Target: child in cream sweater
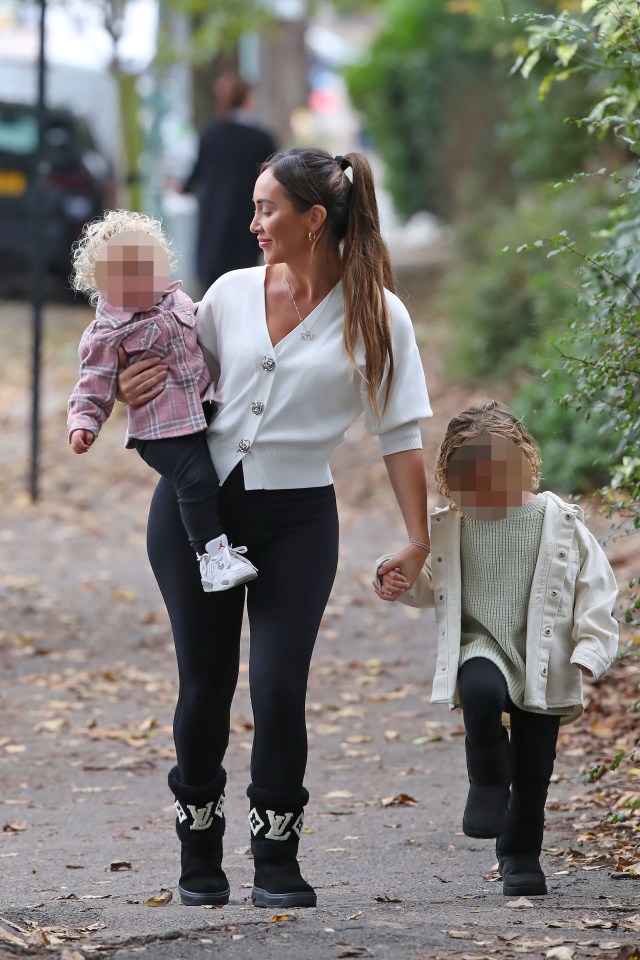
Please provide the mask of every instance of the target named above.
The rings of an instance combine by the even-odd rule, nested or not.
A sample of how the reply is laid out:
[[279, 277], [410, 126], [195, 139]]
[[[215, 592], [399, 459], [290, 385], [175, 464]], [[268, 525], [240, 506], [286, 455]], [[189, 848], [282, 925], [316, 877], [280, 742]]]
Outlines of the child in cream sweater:
[[[511, 412], [495, 401], [486, 401], [462, 412], [450, 422], [437, 459], [436, 478], [439, 490], [451, 503], [431, 516], [431, 552], [417, 581], [411, 586], [387, 555], [377, 561], [374, 588], [380, 599], [435, 608], [438, 631], [438, 654], [431, 700], [463, 708], [469, 791], [463, 818], [463, 833], [475, 838], [495, 838], [504, 895], [511, 896], [547, 894], [546, 881], [540, 863], [546, 798], [554, 764], [559, 725], [576, 719], [583, 711], [582, 676], [600, 678], [610, 666], [617, 650], [618, 626], [613, 614], [618, 585], [603, 550], [584, 525], [582, 510], [549, 492], [537, 493], [541, 458], [531, 437]], [[509, 714], [510, 738], [502, 724], [503, 714]]]

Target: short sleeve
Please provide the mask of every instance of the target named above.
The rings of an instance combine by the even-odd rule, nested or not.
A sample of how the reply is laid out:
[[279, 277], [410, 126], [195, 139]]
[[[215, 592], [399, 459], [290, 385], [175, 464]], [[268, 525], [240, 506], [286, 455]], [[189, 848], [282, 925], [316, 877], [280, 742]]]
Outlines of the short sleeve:
[[206, 363], [213, 381], [216, 382], [219, 378], [220, 373], [217, 331], [215, 320], [215, 314], [216, 302], [219, 297], [218, 281], [208, 289], [200, 303], [196, 314], [198, 339]]
[[412, 321], [402, 302], [392, 293], [386, 290], [387, 300], [391, 313], [392, 340], [394, 359], [394, 373], [386, 407], [384, 405], [387, 380], [386, 374], [378, 391], [379, 410], [385, 410], [377, 423], [369, 404], [364, 378], [361, 385], [366, 429], [370, 435], [379, 437], [380, 445], [383, 455], [422, 447], [418, 421], [432, 416], [425, 374], [415, 337]]

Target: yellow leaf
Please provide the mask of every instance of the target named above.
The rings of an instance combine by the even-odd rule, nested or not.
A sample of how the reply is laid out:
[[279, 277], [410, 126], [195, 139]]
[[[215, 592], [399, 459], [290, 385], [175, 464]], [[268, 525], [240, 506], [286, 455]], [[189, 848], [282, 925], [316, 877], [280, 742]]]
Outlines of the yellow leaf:
[[277, 923], [289, 920], [291, 918], [287, 915], [274, 915], [269, 922], [272, 923]]
[[167, 905], [173, 899], [173, 895], [171, 891], [162, 888], [158, 893], [153, 894], [144, 900], [144, 905], [150, 907], [161, 907]]

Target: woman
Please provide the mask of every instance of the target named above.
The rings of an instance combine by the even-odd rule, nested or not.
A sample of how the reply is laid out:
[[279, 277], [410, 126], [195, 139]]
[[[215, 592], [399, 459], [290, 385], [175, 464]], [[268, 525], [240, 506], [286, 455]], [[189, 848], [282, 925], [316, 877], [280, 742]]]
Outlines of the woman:
[[[254, 722], [249, 818], [255, 870], [252, 903], [272, 907], [316, 906], [316, 891], [301, 878], [297, 854], [308, 793], [303, 785], [307, 754], [305, 696], [311, 654], [336, 571], [338, 543], [337, 512], [328, 461], [349, 425], [364, 411], [367, 430], [377, 436], [411, 542], [393, 561], [410, 583], [416, 579], [429, 549], [425, 478], [418, 420], [431, 415], [424, 375], [408, 313], [394, 294], [389, 255], [381, 235], [372, 175], [366, 158], [358, 152], [335, 158], [321, 149], [296, 149], [274, 155], [263, 167], [254, 190], [255, 214], [250, 226], [264, 255], [265, 266], [224, 274], [207, 292], [198, 311], [198, 337], [216, 384], [217, 411], [209, 427], [209, 447], [220, 481], [220, 514], [231, 541], [244, 544], [259, 576], [246, 587], [251, 649], [249, 676]], [[177, 830], [182, 843], [182, 871], [179, 887], [183, 904], [227, 903], [230, 890], [222, 868], [223, 796], [226, 776], [222, 763], [228, 742], [231, 703], [237, 680], [245, 586], [206, 596], [186, 559], [190, 551], [172, 488], [161, 479], [151, 505], [148, 542], [151, 563], [170, 615], [178, 659], [180, 690], [174, 725], [177, 760], [168, 780], [176, 799]], [[161, 391], [163, 372], [150, 358], [121, 372], [121, 390], [128, 403], [143, 403]]]

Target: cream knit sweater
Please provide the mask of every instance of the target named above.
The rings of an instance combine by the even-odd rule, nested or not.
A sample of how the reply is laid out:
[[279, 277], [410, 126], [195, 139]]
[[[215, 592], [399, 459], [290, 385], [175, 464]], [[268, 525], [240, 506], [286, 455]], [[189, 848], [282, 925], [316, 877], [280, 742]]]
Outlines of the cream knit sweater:
[[[460, 547], [462, 592], [462, 609], [460, 665], [475, 657], [484, 657], [496, 664], [506, 679], [510, 698], [516, 706], [522, 708], [524, 699], [527, 616], [531, 587], [539, 551], [545, 508], [544, 498], [539, 495], [523, 504], [504, 520], [481, 521], [463, 513], [461, 520]], [[561, 707], [546, 712], [560, 714], [569, 712]]]

